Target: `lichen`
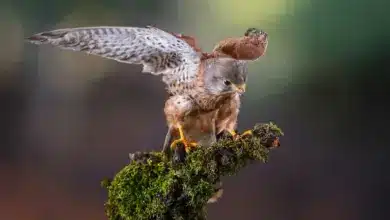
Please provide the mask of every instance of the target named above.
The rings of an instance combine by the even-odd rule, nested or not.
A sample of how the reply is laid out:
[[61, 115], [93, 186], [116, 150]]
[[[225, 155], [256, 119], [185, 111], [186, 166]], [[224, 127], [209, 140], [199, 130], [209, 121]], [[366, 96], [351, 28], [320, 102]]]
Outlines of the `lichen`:
[[270, 149], [279, 146], [279, 137], [284, 134], [274, 123], [256, 124], [252, 130], [253, 135], [235, 141], [229, 135], [224, 135], [212, 147], [199, 147], [188, 153], [183, 161], [175, 160], [161, 152], [151, 152], [130, 154], [131, 160], [129, 164], [119, 171], [111, 181], [106, 180], [101, 183], [108, 190], [108, 199], [105, 205], [107, 217], [111, 220], [166, 220], [170, 219], [179, 220], [202, 220], [207, 218], [206, 208], [207, 202], [218, 189], [217, 185], [221, 177], [235, 175], [241, 168], [254, 161], [267, 162]]

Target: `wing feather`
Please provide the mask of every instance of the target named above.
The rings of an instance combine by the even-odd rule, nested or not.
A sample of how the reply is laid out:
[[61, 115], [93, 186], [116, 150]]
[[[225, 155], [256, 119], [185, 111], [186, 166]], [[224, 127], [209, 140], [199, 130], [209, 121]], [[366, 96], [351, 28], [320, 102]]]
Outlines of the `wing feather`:
[[143, 64], [143, 72], [149, 72], [156, 75], [163, 74], [163, 79], [165, 83], [180, 83], [192, 81], [196, 76], [200, 62], [200, 58], [196, 51], [187, 43], [183, 40], [176, 37], [169, 33], [154, 27], [84, 27], [78, 28], [60, 29], [39, 33], [26, 39], [35, 44], [50, 44], [65, 49], [80, 51], [125, 63], [134, 64]]

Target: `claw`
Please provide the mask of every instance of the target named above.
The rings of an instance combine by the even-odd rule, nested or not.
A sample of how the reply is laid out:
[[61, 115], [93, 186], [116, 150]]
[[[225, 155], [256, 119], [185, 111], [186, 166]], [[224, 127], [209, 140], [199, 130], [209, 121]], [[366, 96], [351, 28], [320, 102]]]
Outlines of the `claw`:
[[178, 126], [178, 127], [180, 138], [172, 142], [171, 146], [170, 144], [171, 149], [175, 149], [178, 144], [183, 144], [187, 153], [193, 148], [197, 147], [198, 144], [195, 142], [189, 142], [185, 139], [183, 131], [181, 126]]
[[181, 139], [178, 139], [172, 142], [171, 147], [171, 149], [175, 149], [178, 144], [183, 144], [187, 153], [192, 149], [190, 148], [194, 148], [197, 147], [197, 143], [195, 142], [188, 142], [187, 140], [183, 139], [179, 138]]

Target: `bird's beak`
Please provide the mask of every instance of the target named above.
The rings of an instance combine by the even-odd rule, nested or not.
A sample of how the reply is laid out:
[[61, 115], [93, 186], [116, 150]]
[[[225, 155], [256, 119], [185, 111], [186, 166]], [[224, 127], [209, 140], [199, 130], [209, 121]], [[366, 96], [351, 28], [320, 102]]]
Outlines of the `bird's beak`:
[[246, 88], [246, 84], [243, 84], [239, 85], [234, 85], [236, 92], [240, 93], [241, 94], [245, 92]]

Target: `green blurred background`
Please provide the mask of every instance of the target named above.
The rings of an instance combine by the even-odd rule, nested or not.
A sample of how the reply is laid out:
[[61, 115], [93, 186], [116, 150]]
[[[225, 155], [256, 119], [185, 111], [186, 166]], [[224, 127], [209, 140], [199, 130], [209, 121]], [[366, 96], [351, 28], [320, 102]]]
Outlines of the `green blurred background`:
[[164, 138], [166, 126], [162, 109], [166, 96], [163, 92], [164, 85], [158, 77], [140, 73], [141, 67], [128, 65], [83, 54], [45, 46], [39, 47], [25, 43], [24, 38], [34, 33], [53, 29], [69, 27], [114, 25], [119, 26], [138, 26], [153, 25], [171, 31], [196, 36], [204, 50], [211, 50], [215, 42], [227, 37], [241, 36], [248, 27], [259, 27], [269, 33], [269, 46], [266, 56], [249, 65], [250, 79], [243, 103], [239, 124], [240, 131], [262, 121], [275, 121], [287, 134], [282, 140], [283, 147], [273, 152], [268, 165], [252, 164], [237, 176], [224, 179], [225, 194], [220, 202], [209, 206], [209, 219], [330, 220], [389, 219], [387, 205], [390, 182], [388, 173], [390, 162], [386, 159], [389, 152], [388, 129], [389, 115], [389, 46], [390, 28], [389, 3], [385, 1], [343, 0], [200, 0], [196, 1], [164, 0], [65, 0], [1, 0], [0, 5], [0, 170], [1, 174], [0, 201], [0, 219], [20, 220], [105, 219], [103, 203], [106, 197], [105, 191], [100, 188], [100, 179], [111, 176], [127, 163], [127, 153], [140, 150], [160, 150]]

